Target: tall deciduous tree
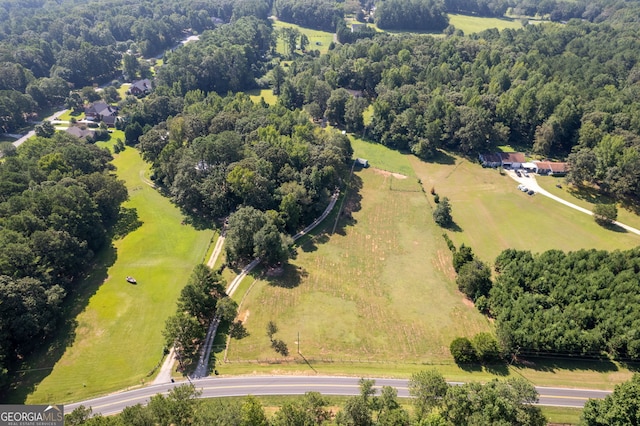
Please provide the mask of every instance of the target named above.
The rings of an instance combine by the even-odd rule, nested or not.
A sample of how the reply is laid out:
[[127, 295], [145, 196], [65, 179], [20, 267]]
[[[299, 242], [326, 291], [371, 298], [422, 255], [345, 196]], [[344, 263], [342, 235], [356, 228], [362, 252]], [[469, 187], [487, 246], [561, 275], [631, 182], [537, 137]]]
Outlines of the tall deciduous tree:
[[412, 401], [415, 407], [415, 413], [418, 423], [434, 408], [440, 404], [447, 391], [448, 387], [443, 375], [434, 369], [417, 372], [412, 375], [409, 382], [409, 393], [414, 399]]

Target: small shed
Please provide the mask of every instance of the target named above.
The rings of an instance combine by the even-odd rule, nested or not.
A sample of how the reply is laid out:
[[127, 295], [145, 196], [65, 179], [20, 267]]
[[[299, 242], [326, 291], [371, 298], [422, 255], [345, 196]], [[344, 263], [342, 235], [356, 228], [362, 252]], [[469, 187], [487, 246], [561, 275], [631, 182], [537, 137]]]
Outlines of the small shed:
[[357, 165], [364, 168], [368, 168], [369, 166], [368, 160], [366, 159], [360, 158], [356, 158], [356, 165]]

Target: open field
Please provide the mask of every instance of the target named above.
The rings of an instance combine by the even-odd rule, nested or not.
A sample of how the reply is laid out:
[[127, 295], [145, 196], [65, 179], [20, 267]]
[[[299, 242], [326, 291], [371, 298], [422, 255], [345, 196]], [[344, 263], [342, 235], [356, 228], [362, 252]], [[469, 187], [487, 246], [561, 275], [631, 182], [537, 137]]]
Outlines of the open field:
[[466, 34], [477, 33], [487, 29], [496, 28], [500, 30], [507, 28], [511, 28], [515, 29], [522, 28], [522, 23], [518, 20], [507, 18], [499, 18], [483, 17], [455, 14], [448, 14], [450, 22], [450, 24], [461, 30]]
[[[136, 210], [141, 225], [123, 238], [114, 242], [113, 247], [101, 254], [101, 271], [93, 271], [102, 279], [84, 285], [78, 297], [87, 304], [77, 315], [67, 349], [59, 359], [41, 361], [44, 367], [51, 363], [53, 368], [25, 400], [30, 403], [60, 402], [80, 399], [151, 381], [149, 374], [161, 359], [164, 345], [161, 333], [165, 319], [175, 311], [175, 302], [193, 267], [202, 260], [212, 235], [212, 231], [197, 231], [189, 225], [181, 225], [182, 217], [178, 209], [155, 190], [142, 182], [141, 177], [148, 172], [148, 165], [143, 162], [137, 150], [129, 147], [113, 160], [119, 177], [126, 182], [130, 197], [123, 207]], [[128, 284], [124, 278], [129, 275], [135, 276], [138, 285]]]
[[402, 174], [406, 176], [415, 177], [416, 176], [408, 159], [413, 156], [409, 154], [403, 154], [392, 150], [380, 144], [366, 141], [352, 135], [349, 135], [354, 153], [354, 157], [360, 157], [368, 160], [371, 167]]
[[[334, 34], [332, 33], [307, 28], [286, 22], [275, 20], [273, 22], [273, 26], [276, 31], [285, 28], [296, 28], [302, 33], [307, 35], [309, 42], [308, 50], [317, 50], [322, 54], [327, 53], [329, 46], [334, 39]], [[277, 42], [277, 52], [281, 54], [288, 54], [284, 40], [278, 37]]]
[[66, 112], [58, 116], [58, 120], [65, 121], [69, 121], [73, 118], [77, 119], [75, 120], [80, 120], [84, 119], [84, 112], [79, 113], [75, 113], [74, 114], [72, 110], [67, 110]]
[[510, 248], [540, 252], [553, 249], [569, 251], [585, 248], [594, 248], [610, 250], [635, 248], [640, 242], [640, 237], [627, 233], [619, 233], [605, 229], [596, 224], [592, 217], [563, 205], [546, 197], [538, 195], [530, 196], [518, 190], [516, 182], [494, 169], [484, 169], [474, 162], [447, 154], [440, 163], [425, 163], [414, 157], [410, 157], [417, 175], [422, 181], [427, 192], [433, 187], [440, 196], [449, 198], [452, 205], [452, 215], [458, 228], [448, 233], [457, 246], [463, 243], [471, 247], [485, 261], [492, 262], [503, 249]]
[[[536, 179], [540, 186], [552, 194], [579, 206], [591, 210], [598, 203], [613, 203], [613, 200], [599, 194], [594, 190], [584, 189], [578, 190], [577, 188], [567, 185], [564, 178], [549, 176], [536, 176]], [[640, 229], [640, 217], [631, 210], [625, 208], [618, 204], [618, 221], [635, 228]], [[560, 184], [561, 188], [556, 187]]]
[[[523, 377], [538, 385], [612, 389], [614, 385], [630, 378], [632, 373], [627, 366], [609, 361], [549, 360], [537, 359], [527, 368], [520, 366], [461, 369], [452, 362], [446, 349], [452, 336], [473, 334], [492, 328], [462, 301], [451, 280], [450, 257], [439, 231], [431, 222], [432, 196], [418, 192], [416, 177], [421, 179], [426, 192], [433, 186], [441, 196], [448, 196], [452, 201], [454, 218], [460, 229], [448, 233], [457, 245], [465, 241], [483, 259], [491, 262], [499, 252], [508, 247], [539, 251], [555, 248], [574, 250], [582, 247], [610, 249], [634, 247], [638, 238], [610, 233], [596, 225], [590, 217], [544, 197], [526, 195], [518, 191], [514, 181], [492, 169], [483, 169], [476, 163], [442, 153], [435, 163], [425, 163], [412, 156], [352, 137], [354, 156], [368, 158], [372, 167], [356, 173], [363, 185], [355, 202], [350, 202], [352, 221], [346, 223], [343, 216], [338, 232], [331, 236], [321, 233], [303, 247], [283, 277], [257, 281], [240, 309], [240, 317], [245, 320], [250, 336], [240, 341], [231, 340], [228, 363], [217, 363], [221, 374], [281, 373], [286, 374], [338, 374], [404, 377], [431, 366], [438, 368], [450, 381], [487, 380], [497, 377]], [[274, 336], [287, 342], [291, 357], [285, 360], [270, 349], [265, 330], [268, 320], [274, 320], [281, 330]], [[398, 179], [373, 168], [405, 171], [409, 178]], [[411, 331], [401, 330], [402, 325], [412, 323]], [[296, 354], [299, 331], [301, 355]], [[569, 418], [576, 418], [576, 413], [565, 414]], [[454, 310], [459, 318], [452, 320]]]
[[273, 95], [273, 89], [270, 88], [266, 89], [257, 90], [259, 89], [248, 91], [246, 92], [254, 103], [259, 103], [262, 97], [266, 103], [270, 105], [275, 105], [277, 101], [277, 95]]
[[129, 89], [131, 85], [131, 83], [123, 83], [118, 89], [117, 87], [117, 91], [120, 96], [120, 97], [123, 101], [127, 96], [127, 92]]
[[[490, 324], [474, 308], [465, 303], [452, 280], [450, 256], [443, 239], [431, 220], [429, 206], [415, 178], [399, 178], [377, 169], [371, 168], [359, 171], [351, 181], [359, 191], [350, 190], [338, 231], [332, 235], [323, 234], [301, 246], [296, 259], [291, 261], [282, 277], [265, 279], [256, 283], [240, 310], [240, 317], [245, 319], [249, 337], [231, 343], [228, 358], [252, 360], [276, 357], [265, 334], [265, 327], [269, 320], [275, 320], [280, 330], [275, 337], [284, 340], [293, 355], [296, 351], [297, 332], [301, 335], [300, 350], [307, 359], [368, 360], [395, 362], [451, 362], [447, 347], [454, 337], [490, 330]], [[402, 163], [403, 156], [395, 160]]]

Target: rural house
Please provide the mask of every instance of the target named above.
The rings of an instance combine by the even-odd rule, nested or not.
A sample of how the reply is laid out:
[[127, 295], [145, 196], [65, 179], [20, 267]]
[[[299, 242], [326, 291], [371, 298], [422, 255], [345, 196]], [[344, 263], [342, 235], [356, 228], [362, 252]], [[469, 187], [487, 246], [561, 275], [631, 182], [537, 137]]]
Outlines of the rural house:
[[500, 155], [498, 154], [492, 153], [488, 153], [486, 154], [479, 154], [479, 158], [481, 163], [483, 167], [499, 167], [502, 165], [502, 161]]
[[74, 127], [67, 127], [66, 132], [75, 136], [81, 139], [86, 139], [89, 141], [93, 141], [95, 137], [95, 131], [90, 129], [81, 129], [83, 128], [72, 126]]
[[536, 161], [534, 161], [536, 174], [545, 175], [561, 176], [566, 175], [568, 169], [568, 164], [563, 162]]
[[103, 102], [97, 102], [85, 108], [85, 119], [91, 121], [98, 122], [103, 121], [108, 127], [114, 127], [117, 119], [118, 109], [117, 107], [109, 105]]
[[150, 93], [152, 88], [152, 82], [148, 79], [141, 79], [143, 80], [133, 81], [128, 91], [131, 95], [138, 96], [144, 96]]
[[525, 161], [525, 157], [523, 153], [519, 152], [501, 152], [499, 154], [501, 158], [501, 163], [502, 167], [507, 168], [520, 168]]

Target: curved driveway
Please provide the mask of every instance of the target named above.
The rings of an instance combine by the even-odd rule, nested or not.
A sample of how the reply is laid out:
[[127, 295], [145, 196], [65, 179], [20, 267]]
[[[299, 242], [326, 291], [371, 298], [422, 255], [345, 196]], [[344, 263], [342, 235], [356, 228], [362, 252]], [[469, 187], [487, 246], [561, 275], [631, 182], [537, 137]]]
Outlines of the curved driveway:
[[[345, 396], [358, 395], [360, 391], [358, 383], [359, 378], [353, 377], [309, 376], [242, 376], [225, 378], [211, 377], [191, 381], [202, 393], [201, 398], [226, 397], [252, 395], [301, 395], [310, 391], [316, 391], [326, 395], [340, 395]], [[117, 414], [128, 406], [139, 404], [147, 404], [150, 397], [159, 393], [165, 394], [174, 387], [186, 382], [179, 382], [150, 386], [65, 405], [65, 411], [69, 413], [79, 406], [91, 407], [94, 413], [99, 413], [105, 415]], [[603, 398], [612, 392], [605, 391], [542, 387], [536, 387], [539, 394], [539, 404], [547, 406], [574, 407], [582, 407], [588, 398]], [[375, 378], [376, 388], [383, 386], [391, 386], [397, 389], [399, 397], [409, 397], [408, 388], [408, 379], [395, 379]]]
[[[593, 215], [593, 212], [589, 210], [574, 204], [548, 192], [539, 185], [536, 180], [534, 174], [530, 173], [528, 177], [518, 177], [513, 170], [506, 170], [507, 174], [516, 181], [524, 185], [529, 189], [563, 204], [574, 209], [589, 215]], [[640, 235], [640, 230], [616, 221], [613, 222], [613, 223], [629, 232]]]

